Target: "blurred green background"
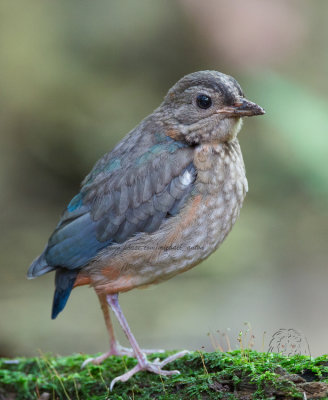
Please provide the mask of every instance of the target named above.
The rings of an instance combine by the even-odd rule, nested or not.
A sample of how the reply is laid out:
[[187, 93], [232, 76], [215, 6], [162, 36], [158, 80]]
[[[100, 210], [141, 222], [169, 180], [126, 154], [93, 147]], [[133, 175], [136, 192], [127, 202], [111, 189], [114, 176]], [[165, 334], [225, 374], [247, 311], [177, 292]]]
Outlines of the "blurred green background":
[[[246, 119], [240, 137], [250, 188], [239, 220], [222, 247], [204, 263], [192, 270], [154, 288], [133, 291], [121, 296], [121, 303], [131, 327], [143, 347], [202, 349], [213, 350], [209, 331], [218, 342], [223, 331], [228, 334], [233, 349], [239, 347], [238, 332], [247, 330], [246, 321], [251, 324], [257, 350], [267, 350], [271, 335], [280, 328], [295, 328], [307, 337], [312, 355], [328, 353], [327, 282], [328, 231], [327, 216], [328, 184], [328, 44], [328, 1], [284, 0], [208, 0], [204, 2], [196, 0], [150, 0], [40, 1], [0, 1], [0, 4], [0, 309], [0, 356], [37, 355], [38, 349], [61, 354], [76, 352], [90, 353], [108, 350], [108, 340], [97, 298], [91, 289], [83, 287], [74, 291], [64, 312], [54, 321], [50, 320], [54, 275], [50, 274], [33, 281], [26, 281], [25, 275], [30, 262], [41, 252], [65, 205], [78, 190], [80, 182], [96, 161], [157, 106], [170, 87], [183, 75], [200, 69], [214, 69], [233, 75], [240, 83], [249, 98], [264, 107], [268, 113], [263, 117]], [[121, 330], [117, 329], [120, 340], [125, 343]]]

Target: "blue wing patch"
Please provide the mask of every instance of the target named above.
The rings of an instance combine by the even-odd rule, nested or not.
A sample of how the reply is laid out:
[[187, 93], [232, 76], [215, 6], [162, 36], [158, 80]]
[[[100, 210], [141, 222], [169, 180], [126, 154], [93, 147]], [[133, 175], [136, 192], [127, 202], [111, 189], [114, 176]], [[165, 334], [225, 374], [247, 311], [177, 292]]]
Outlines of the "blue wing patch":
[[[100, 250], [112, 243], [112, 240], [101, 241], [97, 239], [96, 233], [99, 223], [92, 220], [87, 206], [83, 206], [79, 198], [77, 201], [78, 194], [69, 205], [67, 211], [64, 215], [65, 218], [60, 222], [55, 231], [49, 239], [48, 246], [45, 252], [45, 258], [49, 266], [62, 266], [68, 269], [75, 269], [87, 264]], [[76, 206], [76, 201], [81, 206]], [[81, 213], [79, 216], [79, 209]]]

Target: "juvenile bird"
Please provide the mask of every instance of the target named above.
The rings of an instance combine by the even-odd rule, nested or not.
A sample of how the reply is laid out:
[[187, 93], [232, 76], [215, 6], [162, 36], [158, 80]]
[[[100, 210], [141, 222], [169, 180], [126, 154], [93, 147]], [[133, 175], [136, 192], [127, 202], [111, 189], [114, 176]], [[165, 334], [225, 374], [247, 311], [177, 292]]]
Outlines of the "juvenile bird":
[[[187, 353], [180, 352], [161, 361], [150, 362], [132, 334], [118, 302], [118, 293], [161, 282], [193, 267], [209, 256], [220, 245], [231, 229], [239, 214], [247, 189], [244, 164], [237, 136], [242, 124], [242, 117], [264, 114], [264, 110], [256, 104], [246, 99], [238, 82], [232, 77], [216, 71], [200, 71], [185, 76], [170, 89], [161, 105], [135, 128], [110, 152], [106, 154], [98, 161], [82, 183], [80, 191], [67, 206], [43, 253], [33, 262], [28, 271], [28, 278], [33, 278], [55, 270], [55, 290], [51, 318], [55, 318], [63, 309], [73, 288], [82, 285], [91, 285], [98, 295], [110, 339], [110, 349], [108, 353], [86, 362], [99, 363], [111, 355], [130, 354], [137, 359], [136, 367], [111, 381], [111, 390], [117, 381], [126, 381], [138, 371], [145, 370], [162, 375], [171, 375], [179, 372], [162, 369], [167, 364]], [[112, 309], [131, 345], [131, 350], [120, 347], [114, 336], [108, 305]]]

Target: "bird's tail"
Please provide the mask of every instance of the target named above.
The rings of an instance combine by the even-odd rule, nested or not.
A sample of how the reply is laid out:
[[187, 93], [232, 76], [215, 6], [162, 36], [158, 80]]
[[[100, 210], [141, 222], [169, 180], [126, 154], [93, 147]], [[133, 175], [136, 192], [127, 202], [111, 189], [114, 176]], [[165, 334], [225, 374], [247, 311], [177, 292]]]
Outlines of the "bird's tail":
[[28, 279], [32, 279], [54, 270], [55, 268], [51, 266], [49, 266], [46, 260], [45, 255], [45, 250], [41, 255], [34, 260], [29, 268], [27, 273], [27, 277]]
[[63, 310], [66, 304], [74, 285], [77, 276], [79, 271], [77, 270], [72, 270], [61, 268], [56, 269], [55, 284], [55, 291], [53, 301], [51, 319], [55, 319], [59, 313]]

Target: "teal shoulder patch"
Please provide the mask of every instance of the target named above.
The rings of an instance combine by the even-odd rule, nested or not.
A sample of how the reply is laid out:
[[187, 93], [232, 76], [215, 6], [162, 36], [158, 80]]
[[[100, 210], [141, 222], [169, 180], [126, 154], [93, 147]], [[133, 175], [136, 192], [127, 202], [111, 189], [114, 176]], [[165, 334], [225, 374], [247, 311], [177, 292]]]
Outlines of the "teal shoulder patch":
[[81, 206], [82, 206], [83, 200], [83, 195], [80, 193], [73, 197], [73, 198], [70, 202], [67, 207], [67, 209], [69, 212], [73, 212], [74, 211]]

